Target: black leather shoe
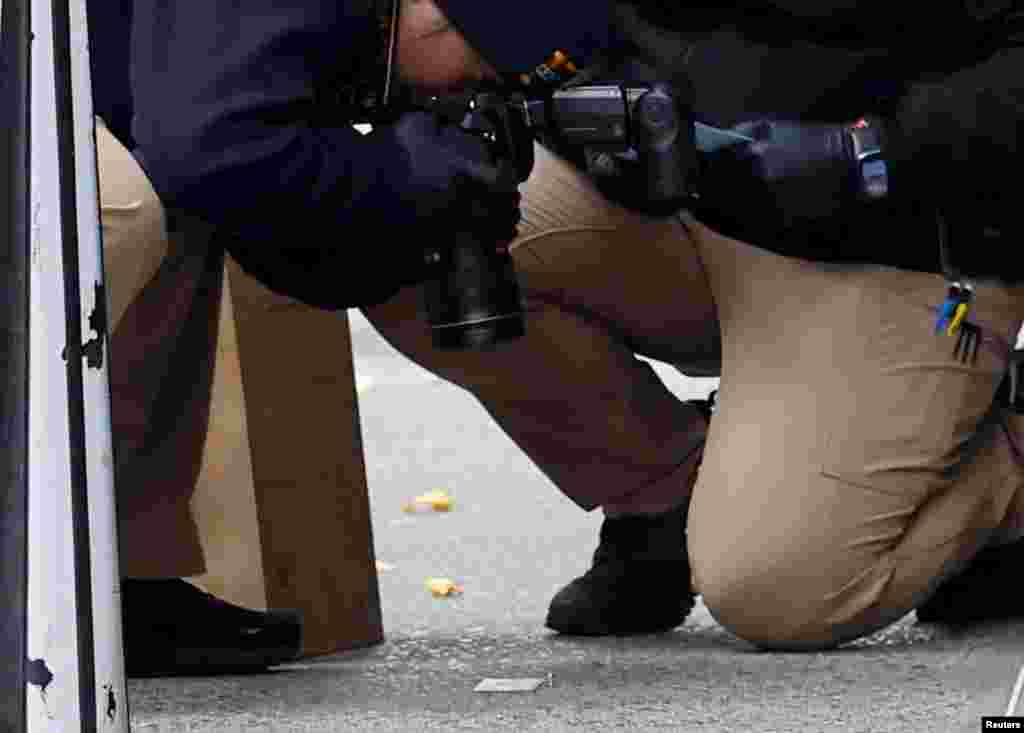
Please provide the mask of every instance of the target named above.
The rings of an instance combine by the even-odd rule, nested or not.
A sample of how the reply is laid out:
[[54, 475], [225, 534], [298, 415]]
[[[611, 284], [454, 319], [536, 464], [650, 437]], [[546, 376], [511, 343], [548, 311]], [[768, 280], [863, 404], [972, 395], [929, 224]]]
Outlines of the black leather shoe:
[[920, 622], [962, 627], [981, 622], [1024, 618], [1024, 598], [1017, 592], [1021, 570], [1024, 566], [1024, 539], [1009, 544], [986, 548], [980, 551], [962, 573], [947, 580], [941, 585], [932, 597], [917, 609], [917, 617]]
[[121, 584], [126, 674], [130, 677], [145, 677], [187, 675], [204, 676], [258, 672], [295, 659], [302, 651], [302, 626], [300, 612], [287, 610], [261, 612], [238, 607], [217, 598], [180, 579], [141, 580], [125, 579]]

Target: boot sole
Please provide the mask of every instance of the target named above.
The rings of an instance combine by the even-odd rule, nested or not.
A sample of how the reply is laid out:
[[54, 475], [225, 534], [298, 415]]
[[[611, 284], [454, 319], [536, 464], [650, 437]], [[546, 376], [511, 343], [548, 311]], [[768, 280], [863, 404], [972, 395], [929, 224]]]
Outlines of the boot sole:
[[546, 627], [565, 635], [584, 636], [626, 636], [665, 633], [683, 625], [692, 610], [694, 603], [691, 598], [689, 607], [674, 614], [657, 619], [646, 618], [642, 625], [618, 623], [612, 620], [596, 619], [583, 620], [567, 611], [563, 613], [550, 610], [545, 622]]
[[134, 678], [149, 678], [158, 677], [239, 675], [266, 672], [268, 668], [293, 661], [299, 656], [299, 649], [247, 654], [232, 650], [221, 651], [180, 649], [175, 651], [175, 658], [172, 662], [144, 667], [126, 669], [126, 676]]

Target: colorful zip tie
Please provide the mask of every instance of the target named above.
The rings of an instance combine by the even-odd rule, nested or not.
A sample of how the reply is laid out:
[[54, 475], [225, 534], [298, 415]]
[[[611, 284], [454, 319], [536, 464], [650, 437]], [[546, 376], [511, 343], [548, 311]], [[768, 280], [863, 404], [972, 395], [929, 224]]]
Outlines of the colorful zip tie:
[[942, 270], [950, 284], [946, 299], [940, 308], [935, 326], [936, 336], [944, 331], [949, 336], [958, 335], [953, 357], [964, 363], [976, 362], [982, 335], [981, 327], [967, 321], [974, 295], [974, 287], [961, 277], [951, 260], [949, 242], [949, 225], [942, 210], [936, 210], [937, 238]]
[[956, 311], [953, 320], [951, 321], [947, 330], [947, 335], [951, 336], [955, 335], [960, 328], [969, 309], [969, 305], [966, 303], [959, 303], [956, 307]]
[[957, 284], [952, 284], [948, 290], [946, 299], [939, 309], [939, 313], [935, 326], [935, 334], [938, 335], [946, 328], [951, 319], [954, 315], [961, 296], [961, 290]]
[[945, 301], [939, 310], [939, 314], [935, 326], [935, 331], [937, 335], [944, 331], [950, 336], [956, 335], [964, 323], [969, 312], [971, 303], [973, 299], [973, 287], [969, 284], [957, 282], [951, 284]]
[[973, 299], [974, 289], [971, 284], [963, 282], [955, 282], [950, 285], [946, 299], [940, 308], [935, 327], [936, 335], [943, 333], [948, 336], [958, 336], [953, 354], [954, 358], [964, 363], [976, 363], [983, 332], [980, 327], [967, 321]]

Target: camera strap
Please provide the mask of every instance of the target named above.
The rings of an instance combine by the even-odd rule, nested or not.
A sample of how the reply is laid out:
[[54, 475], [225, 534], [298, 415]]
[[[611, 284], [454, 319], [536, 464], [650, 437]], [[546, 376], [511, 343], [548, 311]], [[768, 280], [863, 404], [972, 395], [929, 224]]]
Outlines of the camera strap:
[[382, 102], [385, 107], [389, 105], [391, 98], [395, 58], [397, 47], [397, 36], [400, 7], [401, 0], [390, 0], [391, 9], [389, 14], [385, 16], [386, 24], [383, 28], [386, 35], [386, 49], [385, 76], [382, 93]]

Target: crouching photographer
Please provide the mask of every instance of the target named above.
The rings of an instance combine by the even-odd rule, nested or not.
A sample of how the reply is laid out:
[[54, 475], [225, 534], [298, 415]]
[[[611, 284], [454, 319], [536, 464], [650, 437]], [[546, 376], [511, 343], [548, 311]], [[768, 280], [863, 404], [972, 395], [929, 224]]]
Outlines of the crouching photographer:
[[[938, 269], [903, 269], [869, 256], [852, 267], [836, 267], [829, 258], [775, 253], [771, 236], [749, 228], [742, 242], [699, 222], [700, 206], [682, 217], [615, 199], [567, 154], [536, 145], [528, 177], [498, 170], [490, 137], [445, 124], [422, 110], [379, 122], [366, 137], [351, 129], [349, 112], [373, 91], [391, 60], [402, 83], [423, 97], [517, 79], [563, 80], [621, 43], [644, 49], [631, 8], [600, 2], [486, 4], [470, 0], [400, 0], [383, 25], [363, 3], [307, 0], [284, 10], [268, 1], [240, 12], [225, 0], [186, 5], [141, 0], [134, 17], [136, 133], [141, 161], [162, 199], [222, 227], [235, 259], [270, 287], [326, 309], [359, 307], [384, 337], [410, 359], [470, 392], [562, 493], [587, 512], [601, 506], [605, 516], [592, 568], [554, 596], [546, 624], [568, 634], [623, 634], [669, 630], [685, 622], [698, 592], [718, 620], [742, 637], [769, 648], [822, 648], [869, 633], [922, 603], [940, 582], [960, 571], [988, 544], [1010, 541], [1024, 510], [1024, 486], [1013, 443], [1023, 428], [995, 400], [1024, 311], [1024, 291], [1000, 283], [972, 282], [970, 315], [959, 318], [984, 334], [976, 359], [965, 365], [953, 354], [953, 336], [935, 333], [936, 311], [950, 288]], [[498, 221], [493, 240], [513, 261], [524, 329], [479, 348], [437, 348], [427, 316], [431, 242], [454, 236], [467, 218]], [[689, 374], [721, 374], [721, 399], [685, 403], [672, 394], [639, 355], [675, 364]], [[516, 235], [507, 247], [501, 242], [511, 221]], [[740, 221], [747, 203], [732, 201]], [[899, 240], [871, 250], [899, 250]], [[490, 214], [470, 217], [473, 205]]]

